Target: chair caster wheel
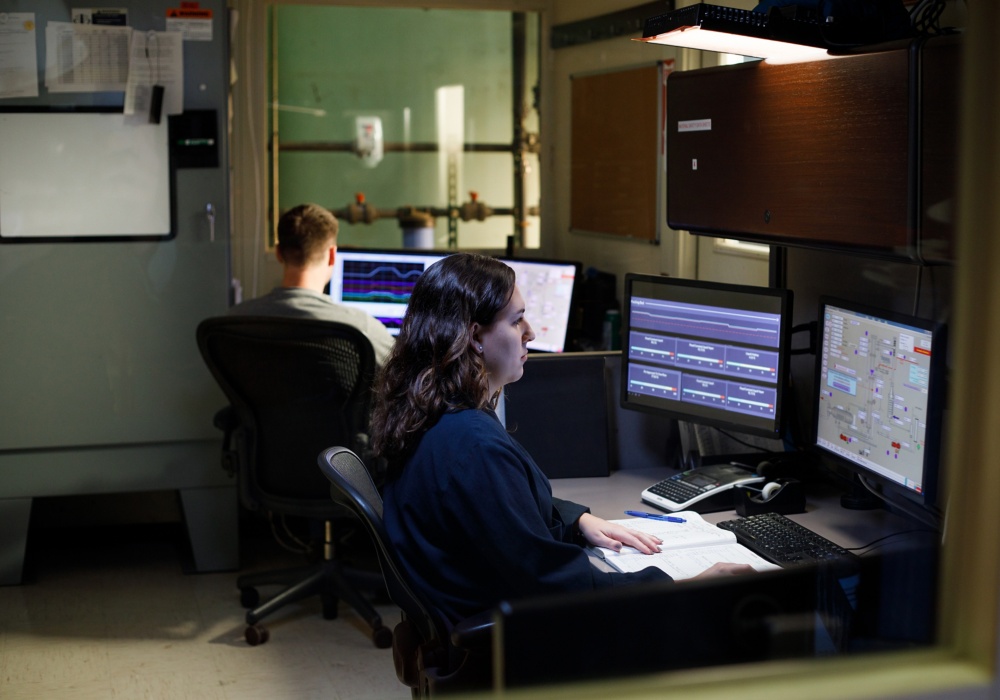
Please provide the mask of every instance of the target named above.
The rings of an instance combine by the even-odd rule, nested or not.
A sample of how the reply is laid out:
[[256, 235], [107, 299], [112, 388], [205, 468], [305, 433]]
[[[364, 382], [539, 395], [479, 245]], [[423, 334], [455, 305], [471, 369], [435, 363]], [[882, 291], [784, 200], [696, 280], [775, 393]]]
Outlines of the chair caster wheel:
[[382, 649], [391, 647], [393, 638], [392, 631], [387, 627], [381, 626], [373, 629], [373, 641], [376, 648]]
[[269, 632], [265, 627], [259, 624], [254, 624], [246, 627], [244, 635], [246, 642], [251, 646], [256, 646], [267, 642], [269, 638]]
[[253, 609], [260, 603], [260, 595], [256, 588], [249, 587], [240, 590], [240, 601], [242, 606], [246, 609]]

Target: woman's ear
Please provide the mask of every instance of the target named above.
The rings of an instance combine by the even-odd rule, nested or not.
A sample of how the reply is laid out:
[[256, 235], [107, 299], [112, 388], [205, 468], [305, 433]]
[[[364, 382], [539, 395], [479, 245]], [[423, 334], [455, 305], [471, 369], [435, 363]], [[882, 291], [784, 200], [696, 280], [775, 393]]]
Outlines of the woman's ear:
[[483, 348], [481, 340], [481, 332], [482, 328], [479, 323], [474, 322], [470, 325], [469, 332], [469, 341], [471, 349], [476, 353], [481, 355], [483, 352]]

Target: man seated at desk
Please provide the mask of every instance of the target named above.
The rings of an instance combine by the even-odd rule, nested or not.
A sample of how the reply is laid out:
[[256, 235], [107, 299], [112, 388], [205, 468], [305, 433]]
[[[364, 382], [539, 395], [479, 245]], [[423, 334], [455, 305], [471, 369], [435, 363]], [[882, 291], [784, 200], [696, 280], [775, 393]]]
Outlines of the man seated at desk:
[[361, 330], [372, 344], [377, 365], [381, 366], [392, 348], [395, 340], [382, 323], [362, 311], [338, 304], [322, 291], [332, 276], [337, 248], [338, 221], [330, 211], [315, 204], [301, 204], [283, 214], [278, 223], [277, 232], [276, 257], [284, 268], [282, 284], [266, 295], [245, 301], [231, 308], [230, 315], [276, 316], [319, 319], [347, 324]]

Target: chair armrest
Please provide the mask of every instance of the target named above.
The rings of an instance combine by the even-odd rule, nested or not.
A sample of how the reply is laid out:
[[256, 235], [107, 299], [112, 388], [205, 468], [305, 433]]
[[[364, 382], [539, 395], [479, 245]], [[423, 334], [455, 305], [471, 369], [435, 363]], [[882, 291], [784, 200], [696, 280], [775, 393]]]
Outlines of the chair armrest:
[[232, 407], [228, 405], [215, 412], [213, 419], [213, 424], [217, 429], [222, 430], [227, 436], [240, 424]]
[[216, 412], [213, 418], [213, 425], [224, 432], [221, 460], [223, 468], [231, 479], [239, 472], [239, 455], [233, 444], [233, 433], [239, 428], [240, 424], [235, 412], [231, 405], [227, 405]]
[[494, 622], [492, 611], [487, 611], [462, 620], [453, 627], [450, 636], [452, 645], [457, 648], [471, 651], [486, 650], [490, 647]]

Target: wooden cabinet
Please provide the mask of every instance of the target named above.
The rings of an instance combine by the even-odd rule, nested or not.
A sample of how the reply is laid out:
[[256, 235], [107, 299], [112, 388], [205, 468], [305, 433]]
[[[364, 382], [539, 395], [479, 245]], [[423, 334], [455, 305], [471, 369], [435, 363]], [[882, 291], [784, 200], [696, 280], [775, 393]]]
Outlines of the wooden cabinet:
[[797, 64], [748, 63], [672, 74], [667, 83], [667, 221], [672, 228], [774, 244], [817, 246], [912, 260], [947, 263], [951, 258], [950, 201], [954, 194], [954, 162], [957, 115], [958, 38], [942, 38], [877, 52]]

